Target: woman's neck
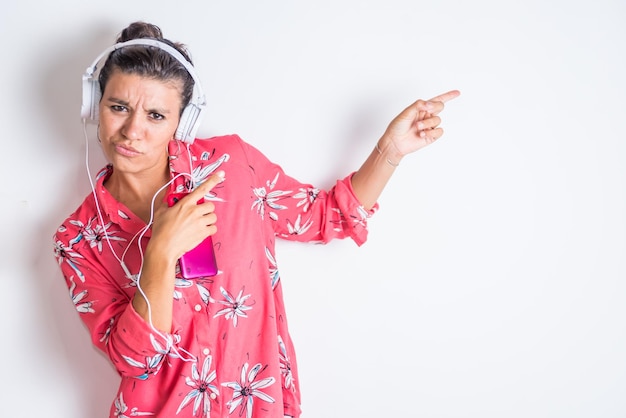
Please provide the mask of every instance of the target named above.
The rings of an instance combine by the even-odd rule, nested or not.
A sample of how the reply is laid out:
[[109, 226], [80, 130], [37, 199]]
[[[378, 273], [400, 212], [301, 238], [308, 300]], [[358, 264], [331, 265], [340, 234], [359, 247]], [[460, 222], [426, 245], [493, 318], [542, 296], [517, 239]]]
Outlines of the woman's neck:
[[111, 175], [106, 181], [104, 185], [114, 198], [119, 202], [123, 204], [146, 223], [149, 221], [152, 207], [152, 202], [154, 198], [154, 211], [162, 205], [164, 197], [167, 192], [167, 187], [159, 191], [170, 179], [169, 168], [166, 166], [164, 170], [159, 174], [143, 172], [141, 173], [123, 173], [119, 172], [114, 169]]

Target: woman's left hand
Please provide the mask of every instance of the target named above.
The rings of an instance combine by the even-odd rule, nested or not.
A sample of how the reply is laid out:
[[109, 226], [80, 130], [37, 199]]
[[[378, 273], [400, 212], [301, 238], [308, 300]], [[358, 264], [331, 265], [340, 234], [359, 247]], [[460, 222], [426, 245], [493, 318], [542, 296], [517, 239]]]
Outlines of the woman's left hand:
[[459, 90], [452, 90], [432, 98], [428, 101], [418, 100], [406, 108], [397, 116], [392, 120], [380, 141], [379, 146], [380, 149], [386, 149], [388, 155], [396, 156], [399, 159], [408, 154], [416, 151], [432, 143], [438, 139], [443, 135], [443, 129], [439, 126], [441, 122], [439, 115], [442, 111], [446, 102], [460, 96]]

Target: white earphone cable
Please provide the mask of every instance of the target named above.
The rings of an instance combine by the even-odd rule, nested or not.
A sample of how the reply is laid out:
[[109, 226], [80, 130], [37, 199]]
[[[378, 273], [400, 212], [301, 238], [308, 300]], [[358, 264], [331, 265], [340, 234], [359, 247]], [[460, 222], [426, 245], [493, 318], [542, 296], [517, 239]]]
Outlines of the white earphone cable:
[[[148, 313], [148, 322], [152, 330], [162, 338], [165, 342], [165, 352], [172, 352], [177, 357], [184, 361], [197, 361], [196, 357], [183, 348], [174, 346], [172, 342], [172, 338], [169, 338], [160, 331], [154, 327], [152, 320], [152, 310], [150, 302], [140, 285], [141, 274], [143, 267], [144, 256], [141, 241], [143, 237], [152, 224], [154, 216], [154, 206], [155, 200], [159, 193], [177, 179], [182, 176], [189, 176], [193, 182], [192, 173], [179, 173], [156, 191], [151, 200], [150, 217], [146, 226], [136, 233], [129, 242], [121, 257], [119, 257], [111, 244], [99, 203], [99, 201], [89, 166], [89, 143], [85, 119], [83, 119], [83, 129], [85, 140], [85, 164], [91, 189], [93, 195], [99, 222], [102, 228], [105, 239], [111, 252], [122, 268], [127, 278], [135, 283], [138, 290], [146, 302]], [[124, 261], [127, 252], [135, 239], [137, 239], [137, 245], [140, 256], [140, 266], [136, 281], [133, 278]], [[181, 351], [188, 355], [188, 359], [181, 355]], [[191, 168], [191, 157], [189, 152], [190, 164]]]

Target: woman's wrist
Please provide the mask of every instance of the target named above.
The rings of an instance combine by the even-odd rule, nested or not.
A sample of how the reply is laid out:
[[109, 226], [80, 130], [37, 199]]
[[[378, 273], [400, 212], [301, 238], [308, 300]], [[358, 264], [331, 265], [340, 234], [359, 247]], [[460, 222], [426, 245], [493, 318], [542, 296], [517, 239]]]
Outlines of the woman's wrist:
[[387, 139], [383, 137], [376, 142], [375, 148], [378, 153], [381, 157], [385, 159], [386, 163], [394, 168], [399, 166], [400, 162], [404, 155], [400, 152], [391, 139]]
[[177, 257], [169, 246], [169, 242], [162, 243], [160, 240], [153, 237], [148, 244], [145, 251], [144, 260], [158, 265], [160, 269], [164, 269], [169, 270], [170, 268], [174, 268], [179, 257]]

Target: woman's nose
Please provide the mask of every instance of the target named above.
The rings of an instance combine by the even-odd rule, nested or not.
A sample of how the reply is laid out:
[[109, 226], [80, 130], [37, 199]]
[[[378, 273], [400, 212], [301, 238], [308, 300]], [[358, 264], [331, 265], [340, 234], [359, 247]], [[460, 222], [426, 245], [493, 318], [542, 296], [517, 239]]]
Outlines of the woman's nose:
[[143, 134], [144, 126], [145, 121], [141, 117], [141, 116], [138, 112], [134, 112], [129, 115], [124, 124], [122, 128], [122, 134], [129, 139], [141, 139]]

